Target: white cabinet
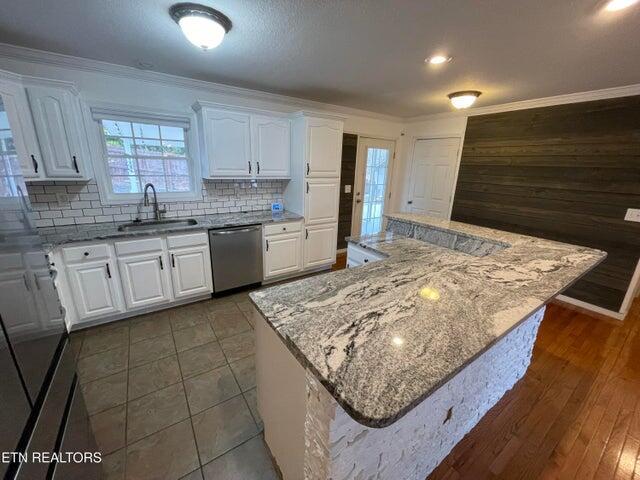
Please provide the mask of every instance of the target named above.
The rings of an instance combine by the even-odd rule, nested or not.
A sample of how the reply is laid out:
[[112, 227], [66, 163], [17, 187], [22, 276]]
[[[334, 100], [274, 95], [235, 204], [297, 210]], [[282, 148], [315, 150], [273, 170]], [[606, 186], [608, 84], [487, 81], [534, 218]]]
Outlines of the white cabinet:
[[343, 129], [342, 122], [330, 119], [316, 118], [307, 118], [307, 164], [306, 173], [307, 177], [340, 177]]
[[259, 178], [290, 178], [290, 123], [288, 119], [261, 115], [254, 115], [251, 117], [252, 129], [252, 148], [256, 177]]
[[33, 84], [26, 87], [34, 123], [43, 161], [45, 173], [48, 178], [58, 178], [79, 179], [86, 178], [84, 167], [87, 156], [86, 135], [82, 118], [79, 99], [72, 86], [60, 86], [38, 85]]
[[339, 190], [340, 186], [339, 179], [327, 178], [329, 179], [312, 179], [310, 178], [305, 181], [305, 190], [304, 213], [307, 225], [313, 225], [338, 221]]
[[25, 270], [16, 270], [16, 271], [4, 273], [0, 275], [0, 303], [3, 305], [11, 305], [12, 308], [2, 309], [2, 318], [8, 333], [15, 333], [35, 331], [40, 329], [36, 319], [38, 318], [33, 297], [31, 293], [32, 286], [27, 277]]
[[323, 224], [321, 225], [306, 226], [305, 231], [304, 258], [304, 269], [330, 265], [335, 262], [337, 241], [337, 224]]
[[204, 140], [200, 145], [204, 148], [201, 153], [203, 160], [203, 172], [208, 172], [208, 177], [217, 178], [249, 178], [254, 173], [252, 164], [251, 151], [251, 129], [250, 116], [246, 114], [208, 108], [203, 108], [200, 113], [201, 134]]
[[386, 257], [382, 254], [359, 246], [353, 243], [349, 242], [347, 250], [347, 268], [351, 268], [370, 263], [373, 263], [381, 260]]
[[170, 280], [167, 274], [164, 255], [163, 251], [118, 257], [118, 265], [126, 304], [128, 309], [135, 309], [169, 302], [171, 298]]
[[121, 311], [116, 281], [113, 270], [114, 267], [110, 260], [97, 260], [67, 266], [67, 273], [77, 315], [82, 320], [88, 320], [117, 313]]
[[210, 257], [208, 245], [189, 247], [169, 251], [171, 264], [171, 272], [174, 297], [177, 299], [202, 294], [210, 293], [212, 290], [212, 280], [210, 264]]
[[286, 232], [265, 235], [264, 242], [264, 278], [268, 279], [285, 275], [293, 274], [302, 270], [302, 239], [300, 229], [300, 222], [295, 224], [279, 225], [274, 225], [273, 231]]
[[14, 149], [19, 161], [20, 166], [24, 179], [38, 179], [43, 173], [42, 160], [28, 101], [24, 88], [18, 79], [12, 79], [9, 73], [0, 71], [0, 131], [2, 132], [0, 140], [4, 145], [0, 150], [9, 151]]

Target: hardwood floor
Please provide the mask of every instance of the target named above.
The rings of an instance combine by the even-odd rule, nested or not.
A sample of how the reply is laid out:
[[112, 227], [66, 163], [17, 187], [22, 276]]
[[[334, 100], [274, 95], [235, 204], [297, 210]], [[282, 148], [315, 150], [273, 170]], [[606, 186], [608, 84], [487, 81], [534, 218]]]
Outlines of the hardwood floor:
[[554, 304], [549, 305], [535, 344], [532, 363], [526, 375], [481, 421], [430, 476], [428, 480], [483, 479], [640, 479], [640, 298], [636, 300], [625, 322], [601, 320]]
[[346, 268], [347, 255], [346, 252], [342, 252], [344, 253], [338, 253], [336, 256], [336, 263], [333, 264], [331, 269], [332, 271], [339, 270]]

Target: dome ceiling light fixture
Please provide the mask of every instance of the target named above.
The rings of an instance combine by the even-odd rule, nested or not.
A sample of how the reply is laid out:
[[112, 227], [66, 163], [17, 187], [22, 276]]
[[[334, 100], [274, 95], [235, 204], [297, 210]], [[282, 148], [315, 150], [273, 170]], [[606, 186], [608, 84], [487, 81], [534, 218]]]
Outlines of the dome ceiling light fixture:
[[172, 6], [169, 10], [169, 14], [180, 27], [184, 35], [192, 44], [205, 51], [215, 48], [222, 42], [225, 34], [229, 32], [232, 27], [232, 23], [230, 19], [222, 13], [212, 8], [203, 5], [192, 3], [179, 3]]
[[432, 56], [425, 59], [425, 63], [429, 63], [433, 65], [439, 65], [450, 62], [452, 59], [452, 57], [447, 55], [439, 54], [437, 54]]
[[611, 0], [606, 3], [605, 10], [608, 11], [617, 11], [622, 10], [636, 4], [639, 0]]
[[471, 107], [475, 102], [480, 95], [481, 95], [481, 91], [471, 90], [461, 91], [455, 92], [448, 94], [448, 98], [449, 98], [453, 106], [457, 109], [463, 109]]

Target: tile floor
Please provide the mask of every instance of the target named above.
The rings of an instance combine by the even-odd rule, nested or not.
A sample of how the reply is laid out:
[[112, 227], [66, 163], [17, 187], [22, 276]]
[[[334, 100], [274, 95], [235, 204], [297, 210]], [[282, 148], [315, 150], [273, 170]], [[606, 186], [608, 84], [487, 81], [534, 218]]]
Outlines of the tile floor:
[[72, 334], [79, 349], [78, 373], [97, 442], [104, 455], [104, 478], [110, 480], [178, 479], [199, 480], [264, 480], [277, 479], [262, 437], [262, 424], [256, 410], [253, 316], [257, 313], [244, 292], [219, 299], [213, 299], [121, 321]]

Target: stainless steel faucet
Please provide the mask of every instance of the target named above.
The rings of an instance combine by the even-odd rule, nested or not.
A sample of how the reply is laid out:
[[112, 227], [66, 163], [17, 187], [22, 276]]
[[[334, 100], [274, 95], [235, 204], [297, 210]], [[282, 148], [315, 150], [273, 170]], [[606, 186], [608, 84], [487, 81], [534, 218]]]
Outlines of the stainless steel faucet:
[[149, 201], [148, 190], [150, 187], [153, 192], [154, 216], [154, 220], [160, 220], [162, 214], [166, 213], [166, 208], [160, 209], [158, 206], [157, 196], [155, 186], [151, 183], [147, 183], [144, 188], [144, 193], [143, 202], [144, 206], [149, 206]]

